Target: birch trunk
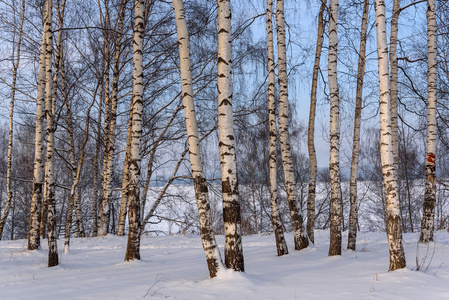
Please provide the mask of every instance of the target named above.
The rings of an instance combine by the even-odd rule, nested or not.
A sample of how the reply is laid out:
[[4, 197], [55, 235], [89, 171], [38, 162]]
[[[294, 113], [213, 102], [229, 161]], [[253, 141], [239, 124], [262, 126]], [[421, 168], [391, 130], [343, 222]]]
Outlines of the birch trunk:
[[269, 125], [270, 134], [269, 143], [269, 172], [270, 188], [271, 210], [271, 219], [275, 235], [276, 243], [277, 255], [281, 256], [288, 253], [288, 248], [285, 240], [284, 233], [279, 210], [279, 202], [277, 189], [278, 185], [277, 180], [277, 137], [276, 112], [275, 85], [275, 66], [274, 49], [272, 16], [273, 0], [267, 0], [267, 10], [266, 15], [267, 23], [266, 27], [267, 33], [267, 47], [268, 69], [269, 76], [268, 79], [268, 91]]
[[212, 222], [208, 190], [202, 164], [197, 122], [193, 96], [193, 91], [190, 56], [190, 45], [187, 24], [182, 0], [173, 0], [173, 7], [175, 12], [179, 51], [182, 95], [189, 149], [190, 162], [199, 215], [201, 236], [203, 248], [205, 253], [210, 276], [212, 278], [217, 276], [217, 272], [222, 265], [221, 258], [212, 228]]
[[109, 87], [110, 83], [109, 77], [110, 63], [110, 46], [109, 41], [110, 37], [109, 30], [110, 26], [109, 11], [109, 0], [105, 0], [105, 16], [104, 27], [106, 28], [103, 33], [104, 41], [104, 49], [105, 53], [104, 56], [105, 64], [104, 77], [105, 115], [103, 143], [103, 177], [102, 186], [100, 194], [100, 222], [98, 228], [98, 235], [103, 236], [107, 235], [109, 231], [110, 215], [110, 202], [112, 191], [112, 161], [110, 161], [110, 151], [113, 150], [114, 145], [110, 145], [111, 137], [113, 133], [110, 128], [113, 114], [114, 107], [112, 99], [110, 95]]
[[397, 50], [398, 28], [398, 22], [400, 11], [400, 5], [399, 0], [393, 0], [393, 9], [391, 21], [390, 46], [389, 59], [390, 57], [390, 90], [391, 112], [392, 136], [394, 164], [395, 169], [398, 170], [399, 155], [398, 154], [398, 67]]
[[45, 35], [46, 31], [45, 22], [44, 23], [41, 44], [39, 62], [38, 83], [37, 87], [36, 110], [35, 148], [33, 183], [32, 197], [30, 211], [30, 227], [28, 237], [28, 250], [35, 250], [40, 247], [41, 225], [41, 210], [43, 194], [45, 161], [44, 150], [44, 140], [45, 136], [44, 129], [44, 125], [45, 113], [44, 109], [45, 105], [45, 56], [46, 42]]
[[317, 41], [313, 73], [312, 77], [311, 98], [308, 129], [308, 147], [310, 166], [310, 178], [308, 188], [307, 217], [307, 234], [311, 242], [314, 243], [315, 206], [316, 192], [317, 162], [314, 140], [315, 128], [316, 104], [317, 93], [318, 77], [320, 66], [320, 61], [322, 49], [324, 29], [324, 17], [323, 17], [326, 6], [325, 2], [322, 2], [319, 12], [318, 19]]
[[125, 258], [126, 261], [131, 261], [136, 259], [140, 259], [140, 187], [141, 158], [140, 149], [142, 129], [143, 93], [143, 60], [144, 26], [144, 14], [145, 8], [143, 0], [135, 0], [135, 18], [133, 44], [133, 85], [132, 100], [133, 104], [132, 117], [132, 127], [131, 146], [129, 156], [129, 213], [128, 211], [129, 228], [127, 248]]
[[[12, 158], [13, 136], [13, 123], [15, 95], [15, 89], [17, 78], [18, 69], [20, 61], [20, 51], [25, 10], [25, 0], [22, 0], [22, 6], [21, 19], [19, 27], [17, 46], [16, 53], [16, 59], [14, 63], [13, 70], [13, 78], [11, 88], [10, 110], [9, 121], [9, 137], [8, 142], [7, 165], [7, 201], [2, 215], [0, 219], [0, 240], [1, 240], [4, 227], [6, 220], [8, 216], [12, 198], [11, 183], [11, 168]], [[13, 59], [14, 62], [14, 56]]]
[[391, 271], [406, 267], [406, 262], [402, 242], [402, 236], [399, 204], [397, 178], [397, 171], [394, 166], [391, 117], [390, 102], [389, 77], [388, 58], [388, 52], [386, 32], [385, 1], [381, 0], [375, 0], [376, 22], [378, 61], [380, 117], [380, 145], [382, 169], [385, 190], [386, 210], [387, 215], [386, 228], [389, 247], [390, 264], [389, 269]]
[[[92, 218], [92, 236], [95, 237], [98, 235], [98, 194], [98, 164], [100, 149], [101, 125], [102, 114], [103, 92], [102, 93], [103, 88], [101, 88], [99, 105], [98, 108], [97, 128], [96, 141], [96, 147], [95, 154], [93, 160], [93, 183]], [[99, 83], [100, 87], [103, 83]], [[101, 80], [98, 81], [101, 82]]]
[[[126, 151], [125, 159], [124, 164], [124, 169], [122, 177], [122, 188], [121, 203], [119, 215], [117, 236], [125, 236], [125, 223], [126, 219], [128, 202], [129, 190], [129, 155], [131, 146], [132, 114], [132, 101], [131, 104], [129, 115], [127, 134]], [[142, 210], [143, 215], [144, 210]]]
[[435, 0], [427, 0], [427, 28], [428, 50], [428, 90], [427, 113], [427, 133], [426, 156], [426, 172], [425, 191], [423, 209], [423, 215], [421, 227], [420, 243], [428, 243], [433, 241], [434, 222], [436, 195], [436, 141], [437, 137], [436, 118], [437, 81], [437, 42], [436, 23]]
[[352, 155], [350, 177], [350, 208], [349, 223], [348, 244], [347, 248], [355, 251], [356, 249], [357, 228], [358, 220], [357, 191], [357, 177], [360, 142], [360, 130], [362, 106], [363, 84], [365, 72], [366, 47], [367, 35], [367, 26], [368, 16], [369, 0], [364, 0], [363, 12], [361, 28], [361, 33], [359, 53], [358, 66], [356, 97], [356, 101], [354, 123], [353, 146]]
[[[86, 117], [85, 130], [85, 136], [80, 150], [80, 154], [79, 158], [78, 163], [73, 169], [77, 171], [74, 177], [70, 193], [70, 198], [69, 205], [76, 201], [75, 199], [79, 196], [79, 192], [78, 187], [82, 169], [84, 161], [84, 150], [87, 143], [89, 137], [89, 133], [90, 113], [93, 106], [95, 102], [96, 94], [96, 90], [92, 102], [88, 109]], [[69, 207], [69, 214], [67, 223], [66, 228], [66, 232], [64, 246], [64, 253], [69, 253], [70, 239], [71, 215], [71, 211]]]
[[232, 99], [232, 76], [231, 37], [231, 9], [230, 0], [218, 0], [218, 64], [217, 68], [218, 74], [217, 82], [218, 98], [218, 114], [219, 148], [222, 182], [223, 206], [223, 215], [225, 231], [225, 264], [227, 268], [236, 271], [244, 272], [244, 261], [241, 236], [241, 220], [236, 159], [233, 120]]
[[46, 46], [46, 96], [45, 111], [47, 123], [47, 155], [45, 175], [45, 182], [47, 209], [47, 230], [49, 254], [48, 259], [48, 265], [50, 268], [59, 264], [58, 257], [56, 234], [56, 221], [55, 198], [54, 160], [53, 151], [54, 153], [54, 135], [55, 127], [54, 123], [55, 103], [55, 99], [53, 99], [52, 52], [52, 0], [47, 0], [46, 3]]
[[292, 161], [289, 137], [288, 87], [286, 49], [285, 25], [284, 16], [284, 0], [276, 0], [276, 25], [277, 33], [278, 55], [278, 62], [279, 102], [279, 138], [281, 146], [283, 169], [284, 171], [285, 185], [290, 212], [294, 235], [295, 250], [300, 250], [309, 246], [309, 241], [307, 236], [303, 227], [303, 218], [298, 207], [296, 186], [295, 183], [293, 163]]
[[340, 133], [339, 124], [339, 92], [337, 76], [337, 49], [338, 43], [337, 32], [338, 0], [331, 0], [329, 11], [329, 43], [328, 66], [328, 76], [330, 96], [330, 154], [329, 167], [331, 183], [331, 207], [330, 230], [330, 237], [329, 256], [337, 255], [341, 255], [341, 246], [342, 242], [341, 231], [341, 196], [340, 175], [339, 152]]

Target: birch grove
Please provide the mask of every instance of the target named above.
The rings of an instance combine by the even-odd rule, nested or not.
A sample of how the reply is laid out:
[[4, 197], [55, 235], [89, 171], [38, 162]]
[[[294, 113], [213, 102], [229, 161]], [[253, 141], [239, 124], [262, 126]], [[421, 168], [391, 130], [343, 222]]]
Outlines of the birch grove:
[[390, 264], [389, 268], [390, 272], [401, 268], [405, 268], [406, 264], [405, 256], [402, 243], [402, 235], [400, 215], [397, 179], [397, 170], [395, 169], [393, 149], [391, 111], [390, 92], [388, 59], [388, 51], [386, 33], [385, 3], [380, 0], [375, 0], [376, 24], [377, 46], [379, 86], [380, 124], [380, 149], [385, 196], [387, 217], [386, 224], [386, 229], [389, 247]]
[[[329, 256], [342, 255], [342, 231], [348, 230], [348, 249], [355, 251], [361, 231], [387, 231], [391, 271], [406, 267], [401, 232], [420, 231], [420, 243], [428, 244], [449, 225], [449, 202], [447, 186], [449, 143], [447, 136], [449, 87], [447, 52], [449, 41], [446, 26], [448, 4], [429, 0], [406, 3], [377, 1], [373, 9], [368, 1], [344, 3], [334, 0], [311, 3], [306, 12], [294, 1], [241, 2], [228, 0], [206, 1], [105, 0], [94, 2], [51, 0], [31, 4], [21, 0], [0, 1], [2, 12], [0, 90], [5, 99], [0, 124], [0, 213], [0, 239], [27, 239], [27, 250], [49, 249], [48, 267], [59, 265], [58, 240], [66, 255], [73, 256], [72, 246], [85, 240], [73, 238], [127, 239], [125, 261], [137, 260], [146, 255], [139, 242], [160, 235], [199, 235], [206, 260], [204, 271], [212, 279], [227, 271], [245, 272], [243, 243], [247, 234], [271, 235], [273, 254], [286, 255], [289, 249], [302, 250], [317, 240], [317, 229], [329, 233]], [[376, 20], [369, 17], [369, 9], [375, 10]], [[223, 249], [218, 248], [221, 234], [224, 240]], [[375, 21], [377, 38], [373, 39]]]

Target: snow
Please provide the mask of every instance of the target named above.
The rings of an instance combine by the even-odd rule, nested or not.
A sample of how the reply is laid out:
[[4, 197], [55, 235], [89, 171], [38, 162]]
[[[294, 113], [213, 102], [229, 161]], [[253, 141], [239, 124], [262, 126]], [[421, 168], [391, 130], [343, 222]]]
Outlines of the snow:
[[[274, 235], [265, 234], [242, 237], [246, 273], [237, 273], [229, 270], [221, 269], [216, 279], [209, 279], [206, 263], [199, 236], [143, 236], [141, 246], [141, 261], [123, 262], [128, 237], [107, 236], [102, 238], [72, 238], [70, 252], [66, 254], [60, 252], [61, 264], [53, 268], [47, 268], [47, 248], [45, 239], [43, 250], [26, 251], [26, 240], [0, 241], [0, 299], [372, 299], [449, 299], [449, 232], [439, 232], [435, 234], [436, 242], [427, 246], [421, 245], [417, 248], [418, 233], [403, 234], [408, 268], [388, 273], [388, 245], [385, 233], [358, 233], [357, 251], [344, 251], [342, 256], [328, 257], [329, 231], [316, 230], [315, 235], [316, 245], [300, 251], [293, 250], [293, 234], [286, 234], [290, 254], [282, 257], [276, 257]], [[223, 252], [224, 236], [217, 236], [219, 247]], [[415, 271], [417, 259], [423, 271]], [[59, 240], [58, 248], [63, 250], [63, 240]], [[344, 246], [348, 237], [344, 234]], [[419, 258], [415, 257], [418, 249]]]

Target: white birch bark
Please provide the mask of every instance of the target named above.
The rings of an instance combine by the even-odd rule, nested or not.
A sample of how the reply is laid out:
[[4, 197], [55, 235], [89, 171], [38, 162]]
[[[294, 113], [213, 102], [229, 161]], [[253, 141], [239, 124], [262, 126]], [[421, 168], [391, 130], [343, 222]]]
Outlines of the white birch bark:
[[132, 99], [133, 105], [131, 146], [129, 156], [129, 197], [128, 201], [129, 207], [128, 212], [129, 228], [127, 248], [125, 256], [125, 261], [131, 261], [136, 259], [140, 259], [140, 187], [141, 157], [140, 150], [142, 130], [143, 94], [143, 60], [144, 26], [144, 14], [145, 8], [143, 0], [135, 0], [135, 16], [133, 44], [133, 84]]
[[338, 0], [331, 0], [329, 10], [329, 43], [328, 66], [328, 75], [330, 98], [330, 153], [329, 168], [331, 183], [331, 208], [330, 231], [330, 237], [329, 256], [337, 255], [341, 255], [341, 246], [342, 242], [341, 231], [341, 197], [340, 174], [339, 151], [340, 136], [339, 121], [339, 92], [337, 76], [337, 51], [338, 41], [337, 34]]
[[103, 33], [104, 41], [104, 52], [105, 50], [104, 59], [105, 66], [104, 75], [104, 81], [105, 112], [103, 144], [103, 177], [102, 186], [100, 194], [100, 209], [99, 213], [100, 217], [100, 222], [98, 226], [98, 235], [103, 236], [107, 235], [109, 231], [110, 215], [110, 202], [112, 191], [112, 162], [109, 158], [114, 155], [110, 153], [113, 149], [114, 145], [110, 145], [111, 137], [114, 133], [111, 131], [112, 119], [114, 114], [113, 110], [116, 109], [116, 105], [114, 106], [112, 97], [110, 95], [110, 77], [109, 73], [110, 69], [110, 35], [109, 0], [105, 0], [105, 20], [103, 25], [105, 29]]
[[173, 0], [173, 6], [175, 13], [179, 49], [181, 82], [183, 103], [188, 141], [190, 162], [194, 184], [195, 193], [199, 215], [201, 236], [203, 248], [205, 253], [210, 276], [212, 278], [217, 276], [217, 272], [222, 266], [221, 259], [214, 233], [212, 229], [212, 221], [208, 191], [202, 164], [197, 122], [193, 96], [193, 91], [190, 56], [190, 45], [187, 24], [182, 0]]
[[[99, 187], [98, 180], [98, 165], [100, 149], [101, 126], [102, 114], [103, 92], [102, 93], [103, 88], [101, 87], [100, 98], [98, 109], [97, 125], [96, 134], [96, 147], [95, 154], [93, 160], [93, 188], [92, 211], [92, 236], [95, 237], [98, 235], [98, 185]], [[102, 86], [101, 79], [99, 79], [98, 86]]]
[[[122, 190], [120, 210], [119, 214], [118, 227], [117, 236], [125, 236], [125, 223], [126, 219], [128, 202], [129, 182], [129, 157], [131, 145], [132, 123], [132, 105], [131, 105], [129, 114], [127, 134], [126, 151], [123, 174], [122, 175]], [[144, 212], [143, 208], [141, 212]]]
[[390, 102], [389, 70], [388, 65], [388, 52], [386, 32], [385, 1], [381, 0], [375, 0], [376, 21], [377, 43], [378, 63], [379, 85], [380, 121], [380, 145], [382, 169], [386, 204], [387, 219], [386, 222], [386, 229], [389, 246], [389, 253], [390, 263], [389, 270], [391, 271], [406, 267], [406, 262], [402, 242], [402, 236], [400, 214], [396, 169], [394, 167], [392, 132]]
[[357, 228], [358, 218], [357, 193], [357, 177], [360, 142], [360, 130], [362, 106], [363, 84], [365, 72], [366, 47], [369, 0], [364, 0], [363, 13], [362, 17], [361, 32], [359, 52], [356, 97], [356, 102], [354, 120], [353, 147], [352, 153], [350, 177], [350, 208], [349, 223], [348, 244], [347, 248], [355, 251], [356, 249]]
[[225, 231], [225, 264], [228, 269], [244, 272], [244, 261], [241, 236], [241, 225], [240, 208], [238, 184], [236, 160], [234, 135], [232, 101], [232, 76], [231, 37], [231, 9], [230, 0], [218, 0], [218, 64], [217, 68], [218, 74], [217, 82], [218, 98], [218, 118], [219, 148], [222, 182], [223, 206], [223, 215]]
[[37, 87], [36, 110], [35, 148], [35, 152], [33, 178], [33, 184], [32, 197], [30, 211], [30, 227], [28, 237], [28, 250], [37, 250], [40, 246], [41, 210], [43, 196], [45, 160], [44, 143], [45, 134], [44, 130], [45, 108], [45, 72], [46, 28], [46, 23], [44, 22], [39, 60], [38, 82]]
[[267, 47], [268, 69], [268, 98], [269, 120], [269, 128], [270, 132], [269, 137], [269, 168], [271, 215], [271, 219], [276, 242], [277, 255], [281, 256], [288, 253], [288, 248], [285, 240], [283, 227], [280, 216], [279, 205], [279, 201], [277, 189], [278, 185], [277, 180], [277, 139], [276, 110], [275, 87], [275, 69], [274, 46], [272, 14], [273, 4], [273, 0], [267, 0], [267, 7], [266, 18], [267, 22], [266, 26], [267, 36]]
[[398, 67], [397, 50], [398, 28], [398, 23], [400, 11], [400, 5], [399, 0], [393, 0], [393, 9], [391, 21], [390, 46], [389, 59], [390, 57], [390, 90], [391, 112], [392, 133], [393, 153], [395, 169], [398, 170], [399, 155], [398, 154]]
[[313, 73], [312, 77], [311, 98], [309, 118], [308, 129], [308, 149], [310, 165], [310, 176], [308, 188], [307, 217], [307, 234], [311, 242], [314, 243], [315, 206], [316, 192], [317, 162], [314, 140], [315, 128], [316, 104], [317, 93], [318, 77], [320, 66], [320, 61], [322, 49], [324, 29], [324, 12], [326, 7], [326, 3], [322, 2], [319, 12], [318, 19], [317, 39], [315, 57]]
[[427, 121], [426, 165], [426, 172], [425, 191], [423, 207], [423, 216], [421, 226], [420, 243], [428, 243], [433, 241], [434, 222], [436, 195], [436, 141], [437, 137], [436, 118], [437, 83], [437, 40], [436, 23], [435, 0], [427, 0], [427, 29], [428, 51], [428, 82]]
[[25, 8], [25, 0], [22, 0], [22, 5], [21, 18], [19, 28], [16, 52], [16, 58], [14, 62], [14, 53], [13, 56], [13, 77], [11, 87], [10, 107], [9, 122], [9, 135], [8, 142], [7, 165], [7, 172], [6, 176], [7, 186], [7, 201], [2, 215], [0, 219], [0, 240], [1, 240], [4, 227], [6, 220], [8, 216], [12, 198], [11, 181], [11, 170], [12, 158], [13, 136], [13, 119], [14, 113], [15, 91], [18, 69], [20, 61], [20, 51], [21, 45], [23, 24], [24, 20]]
[[291, 155], [289, 131], [288, 92], [287, 64], [286, 49], [285, 25], [284, 16], [284, 0], [276, 0], [276, 25], [277, 33], [278, 55], [278, 62], [279, 102], [279, 138], [281, 147], [282, 159], [287, 197], [294, 234], [295, 250], [300, 250], [309, 246], [309, 241], [307, 236], [303, 227], [303, 218], [298, 208], [297, 193], [295, 182], [293, 164]]
[[46, 89], [45, 112], [47, 123], [47, 156], [45, 174], [45, 182], [47, 209], [47, 230], [49, 254], [48, 259], [48, 265], [50, 268], [59, 264], [57, 247], [56, 232], [56, 220], [55, 197], [54, 161], [54, 135], [55, 127], [54, 123], [55, 105], [53, 97], [52, 51], [52, 0], [47, 0], [46, 3], [46, 46], [46, 54], [45, 58], [46, 68]]

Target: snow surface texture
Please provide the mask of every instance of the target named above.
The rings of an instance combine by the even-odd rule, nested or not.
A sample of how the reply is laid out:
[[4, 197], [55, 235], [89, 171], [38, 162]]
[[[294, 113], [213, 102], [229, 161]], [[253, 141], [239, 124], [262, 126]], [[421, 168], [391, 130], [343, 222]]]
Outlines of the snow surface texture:
[[[286, 235], [291, 254], [281, 257], [276, 256], [274, 236], [266, 234], [243, 237], [246, 274], [221, 269], [217, 278], [209, 279], [204, 253], [198, 236], [143, 237], [141, 245], [141, 261], [123, 262], [126, 246], [127, 237], [108, 236], [104, 237], [72, 239], [71, 250], [68, 254], [60, 253], [61, 265], [47, 269], [47, 248], [30, 252], [26, 250], [27, 240], [0, 241], [0, 299], [258, 299], [449, 299], [449, 233], [437, 232], [435, 236], [436, 242], [427, 246], [421, 245], [417, 247], [418, 234], [403, 234], [408, 268], [388, 273], [388, 247], [386, 233], [358, 233], [357, 252], [344, 251], [342, 256], [328, 257], [329, 231], [316, 230], [315, 235], [316, 245], [300, 251], [293, 251], [293, 237], [291, 233]], [[217, 236], [219, 247], [223, 252], [224, 236]], [[423, 271], [415, 271], [418, 251], [418, 264]], [[63, 249], [63, 240], [59, 240], [58, 249]], [[343, 241], [347, 242], [347, 235], [343, 234]]]

